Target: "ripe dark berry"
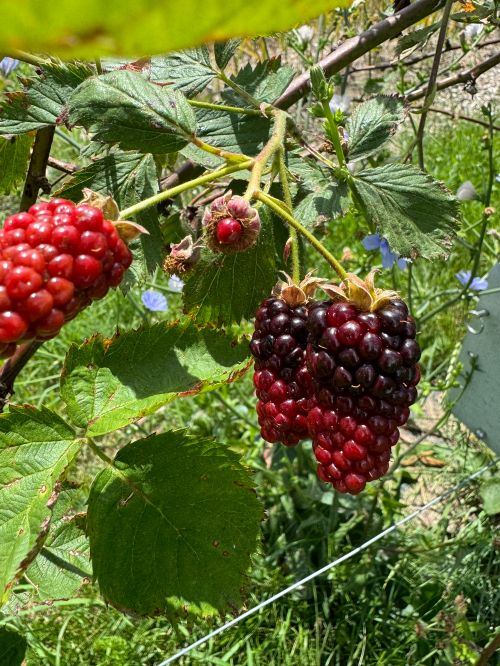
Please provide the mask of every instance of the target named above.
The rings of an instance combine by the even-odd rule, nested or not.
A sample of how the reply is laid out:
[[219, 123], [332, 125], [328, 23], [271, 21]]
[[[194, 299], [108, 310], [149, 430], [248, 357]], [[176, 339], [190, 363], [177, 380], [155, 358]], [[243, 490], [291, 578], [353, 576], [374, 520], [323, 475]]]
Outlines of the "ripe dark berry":
[[[308, 418], [309, 431], [312, 437], [315, 454], [319, 464], [318, 478], [331, 483], [339, 492], [359, 493], [371, 481], [385, 474], [389, 465], [390, 449], [399, 439], [398, 427], [404, 425], [409, 417], [409, 407], [417, 398], [416, 386], [420, 377], [417, 362], [420, 356], [420, 349], [415, 339], [415, 324], [402, 300], [394, 299], [386, 306], [372, 312], [363, 312], [351, 303], [338, 303], [311, 305], [308, 326], [307, 368], [314, 382], [317, 405]], [[324, 413], [336, 413], [338, 424], [332, 427], [324, 424]]]
[[112, 223], [103, 219], [102, 210], [86, 205], [77, 206], [72, 202], [60, 198], [47, 202], [41, 202], [31, 207], [28, 213], [21, 213], [8, 217], [0, 234], [0, 356], [5, 357], [14, 352], [18, 341], [32, 338], [47, 339], [57, 334], [64, 322], [71, 319], [94, 299], [103, 297], [110, 287], [118, 285], [132, 260], [131, 254]]

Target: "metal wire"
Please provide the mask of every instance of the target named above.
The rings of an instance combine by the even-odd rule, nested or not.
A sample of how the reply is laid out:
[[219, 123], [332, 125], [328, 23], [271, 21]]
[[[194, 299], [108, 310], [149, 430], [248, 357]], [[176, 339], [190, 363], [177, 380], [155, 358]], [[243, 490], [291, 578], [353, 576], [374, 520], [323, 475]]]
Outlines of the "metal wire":
[[403, 518], [354, 549], [298, 581], [236, 617], [184, 648], [162, 662], [157, 666], [167, 666], [199, 646], [230, 628], [269, 605], [338, 565], [355, 556], [411, 520], [445, 499], [493, 466], [500, 460], [497, 458], [440, 495], [430, 501], [407, 516]]

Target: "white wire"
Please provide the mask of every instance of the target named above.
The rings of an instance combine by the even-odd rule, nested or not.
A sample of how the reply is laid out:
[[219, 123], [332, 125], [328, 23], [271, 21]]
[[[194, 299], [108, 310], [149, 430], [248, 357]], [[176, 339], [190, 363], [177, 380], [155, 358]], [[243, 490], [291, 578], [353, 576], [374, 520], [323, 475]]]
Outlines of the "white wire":
[[417, 516], [441, 501], [497, 463], [497, 458], [482, 468], [407, 516], [403, 518], [354, 549], [293, 584], [229, 621], [181, 650], [174, 655], [161, 662], [158, 666], [167, 666], [197, 647], [257, 612], [282, 597], [293, 591], [345, 561], [355, 556]]

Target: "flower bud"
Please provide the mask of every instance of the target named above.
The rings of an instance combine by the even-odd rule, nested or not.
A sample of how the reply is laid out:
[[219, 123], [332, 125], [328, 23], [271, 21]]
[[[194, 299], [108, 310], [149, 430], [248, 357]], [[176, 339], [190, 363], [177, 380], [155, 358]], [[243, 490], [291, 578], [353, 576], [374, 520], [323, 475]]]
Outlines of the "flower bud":
[[165, 259], [163, 265], [163, 270], [170, 275], [174, 274], [179, 275], [184, 274], [193, 268], [198, 262], [200, 258], [200, 245], [198, 241], [194, 244], [192, 236], [188, 235], [177, 244], [172, 244], [170, 253]]

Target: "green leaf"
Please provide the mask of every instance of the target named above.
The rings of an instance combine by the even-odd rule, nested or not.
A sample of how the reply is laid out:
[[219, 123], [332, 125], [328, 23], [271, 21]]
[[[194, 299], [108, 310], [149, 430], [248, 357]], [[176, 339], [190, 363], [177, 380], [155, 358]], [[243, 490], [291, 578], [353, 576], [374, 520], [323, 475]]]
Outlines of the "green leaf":
[[43, 3], [43, 19], [40, 14], [40, 0], [24, 0], [19, 3], [3, 3], [0, 30], [0, 53], [14, 48], [41, 53], [52, 53], [69, 57], [84, 57], [91, 59], [104, 54], [145, 55], [183, 49], [214, 41], [222, 41], [237, 36], [248, 37], [284, 31], [338, 7], [351, 4], [346, 0], [303, 0], [292, 2], [272, 0], [257, 5], [246, 0], [232, 0], [229, 5], [218, 0], [205, 0], [201, 6], [198, 0], [184, 0], [178, 3], [163, 3], [152, 5], [149, 0], [137, 0], [124, 8], [123, 0], [108, 0], [104, 9], [101, 0], [66, 0], [61, 4]]
[[0, 110], [0, 134], [20, 134], [56, 124], [63, 113], [66, 102], [73, 91], [88, 77], [93, 73], [89, 65], [82, 63], [71, 63], [66, 65], [59, 63], [49, 63], [43, 67], [40, 75], [27, 81], [27, 87], [25, 91], [5, 94], [6, 101]]
[[[156, 165], [152, 155], [133, 152], [116, 151], [93, 162], [71, 176], [56, 193], [77, 202], [82, 199], [82, 189], [87, 188], [99, 193], [112, 195], [121, 209], [125, 208], [156, 194], [159, 188]], [[161, 262], [163, 254], [162, 250], [163, 244], [159, 223], [157, 209], [152, 207], [136, 215], [136, 221], [148, 230], [149, 235], [141, 234], [142, 257], [135, 256], [134, 268], [143, 263], [142, 278], [148, 272], [152, 273]]]
[[260, 207], [259, 212], [262, 224], [262, 228], [256, 245], [247, 251], [230, 255], [215, 254], [208, 251], [204, 252], [200, 261], [187, 279], [183, 292], [185, 311], [193, 316], [199, 324], [211, 323], [221, 326], [238, 323], [244, 318], [253, 318], [256, 309], [262, 300], [270, 295], [272, 288], [277, 280], [277, 275], [272, 224], [266, 210]]
[[[260, 116], [243, 116], [225, 112], [202, 109], [196, 109], [197, 125], [196, 135], [205, 142], [228, 151], [241, 153], [251, 156], [256, 156], [269, 138], [270, 130], [270, 123], [268, 119]], [[208, 168], [214, 168], [225, 164], [225, 160], [216, 156], [209, 154], [191, 144], [181, 150], [183, 156]]]
[[242, 40], [236, 39], [231, 39], [225, 42], [217, 42], [214, 46], [214, 52], [216, 64], [220, 67], [221, 70], [224, 70], [229, 63], [232, 57], [238, 48]]
[[3, 194], [8, 194], [25, 178], [31, 148], [33, 141], [33, 137], [29, 135], [23, 135], [8, 139], [0, 139], [0, 192]]
[[182, 430], [151, 437], [131, 443], [120, 450], [115, 459], [116, 469], [107, 468], [98, 475], [91, 489], [88, 511], [88, 528], [94, 572], [104, 598], [119, 608], [141, 614], [154, 614], [175, 608], [208, 614], [241, 604], [241, 588], [252, 554], [256, 549], [262, 508], [255, 495], [250, 477], [239, 462], [238, 455], [212, 440], [190, 437]]
[[90, 562], [89, 543], [85, 533], [85, 523], [82, 516], [75, 516], [61, 521], [51, 530], [43, 548], [33, 563], [28, 567], [25, 576], [36, 587], [38, 595], [41, 600], [50, 600], [74, 597], [84, 583], [88, 583], [92, 578], [92, 567]]
[[335, 180], [330, 170], [310, 160], [302, 158], [298, 160], [293, 154], [288, 161], [288, 167], [291, 172], [298, 177], [303, 189], [309, 192], [299, 203], [296, 207], [294, 213], [306, 227], [311, 228], [323, 225], [330, 220], [335, 219], [345, 214], [350, 202], [348, 189], [346, 183]]
[[7, 598], [13, 583], [26, 568], [41, 547], [46, 536], [51, 514], [51, 507], [57, 497], [56, 485], [80, 448], [73, 431], [60, 417], [46, 409], [37, 410], [33, 408], [12, 406], [9, 413], [0, 416], [0, 594], [3, 602]]
[[[288, 86], [294, 76], [294, 71], [292, 67], [288, 65], [282, 65], [280, 56], [271, 60], [260, 62], [253, 67], [249, 62], [242, 68], [238, 72], [235, 76], [230, 76], [231, 80], [260, 102], [272, 102], [280, 96]], [[238, 93], [230, 89], [226, 89], [223, 93], [223, 98], [230, 103], [238, 105], [242, 100]]]
[[459, 205], [455, 198], [444, 185], [411, 165], [389, 164], [360, 172], [353, 178], [358, 202], [363, 208], [368, 220], [387, 241], [394, 252], [403, 257], [414, 259], [420, 256], [429, 259], [447, 257], [458, 227]]
[[348, 158], [350, 162], [363, 159], [378, 151], [383, 144], [394, 134], [399, 124], [403, 121], [405, 108], [403, 100], [395, 96], [379, 96], [356, 106], [354, 111], [347, 124], [349, 153]]
[[118, 70], [99, 76], [90, 78], [78, 87], [69, 100], [68, 105], [69, 121], [75, 125], [81, 125], [92, 133], [94, 139], [112, 144], [118, 144], [121, 148], [161, 154], [178, 151], [188, 143], [196, 128], [195, 115], [186, 99], [179, 91], [150, 83], [138, 72], [126, 70]]
[[480, 487], [480, 493], [483, 504], [484, 511], [489, 515], [495, 515], [500, 513], [500, 478], [492, 478], [483, 482]]
[[27, 641], [23, 636], [4, 627], [0, 627], [0, 666], [21, 666], [24, 660], [27, 647]]
[[154, 82], [171, 84], [173, 88], [179, 90], [187, 96], [190, 97], [202, 92], [216, 75], [211, 63], [209, 49], [204, 46], [199, 48], [184, 51], [163, 56], [155, 56], [151, 58], [150, 73], [150, 80]]
[[435, 23], [431, 25], [423, 28], [414, 30], [406, 34], [399, 38], [396, 47], [395, 52], [397, 56], [401, 55], [403, 52], [408, 51], [407, 56], [409, 55], [420, 46], [425, 46], [429, 39], [440, 27], [440, 23]]
[[213, 329], [199, 329], [190, 321], [168, 325], [160, 323], [150, 327], [120, 334], [110, 340], [95, 337], [79, 347], [72, 346], [67, 355], [62, 374], [62, 396], [68, 407], [68, 415], [75, 424], [86, 429], [89, 436], [101, 435], [131, 423], [177, 398], [214, 389], [227, 382], [233, 381], [246, 370], [249, 355], [247, 342], [238, 342]]

